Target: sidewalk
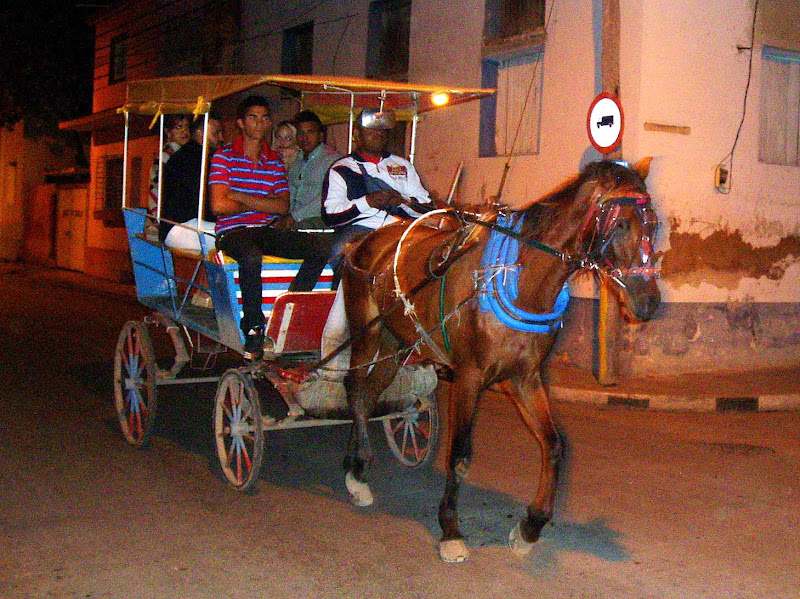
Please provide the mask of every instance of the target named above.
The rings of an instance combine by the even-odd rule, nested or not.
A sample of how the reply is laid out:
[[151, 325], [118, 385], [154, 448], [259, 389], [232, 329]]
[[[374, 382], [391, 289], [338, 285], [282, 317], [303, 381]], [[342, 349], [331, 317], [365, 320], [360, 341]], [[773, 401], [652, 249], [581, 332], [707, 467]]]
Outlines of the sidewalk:
[[800, 409], [800, 366], [747, 372], [723, 371], [682, 373], [667, 377], [639, 378], [621, 378], [615, 386], [601, 386], [593, 375], [587, 371], [561, 365], [550, 365], [545, 374], [545, 379], [549, 384], [550, 397], [555, 400], [569, 402], [578, 402], [643, 409], [705, 411], [763, 411]]
[[[555, 401], [590, 403], [600, 405], [644, 409], [704, 411], [760, 411], [800, 409], [800, 363], [797, 367], [745, 372], [722, 371], [677, 374], [669, 377], [635, 378], [621, 378], [615, 386], [601, 386], [590, 372], [572, 367], [551, 363], [545, 371], [545, 380], [549, 386], [550, 397]], [[91, 277], [78, 272], [13, 263], [0, 263], [0, 277], [14, 273], [29, 279], [69, 286], [90, 289], [97, 293], [123, 296], [130, 301], [135, 301], [135, 290], [133, 286]]]
[[74, 288], [81, 288], [105, 295], [117, 295], [136, 300], [136, 293], [134, 285], [119, 283], [104, 279], [92, 277], [80, 272], [15, 262], [0, 262], [0, 276], [4, 277], [9, 276], [26, 279], [42, 285], [59, 286]]

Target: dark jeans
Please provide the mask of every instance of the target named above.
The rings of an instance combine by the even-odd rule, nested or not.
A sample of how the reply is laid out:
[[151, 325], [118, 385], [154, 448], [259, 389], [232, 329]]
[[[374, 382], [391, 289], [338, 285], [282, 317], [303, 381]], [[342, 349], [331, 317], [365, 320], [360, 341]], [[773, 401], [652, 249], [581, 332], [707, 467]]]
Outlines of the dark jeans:
[[356, 225], [347, 225], [336, 230], [333, 237], [332, 246], [330, 250], [330, 263], [335, 272], [334, 287], [338, 286], [338, 282], [340, 278], [340, 269], [344, 251], [348, 243], [355, 241], [371, 233], [374, 229], [355, 224]]
[[239, 229], [225, 234], [217, 241], [217, 247], [236, 260], [239, 265], [239, 281], [242, 295], [243, 317], [240, 326], [245, 333], [255, 326], [263, 325], [265, 321], [261, 307], [262, 299], [262, 285], [261, 274], [262, 256], [267, 255], [290, 259], [302, 259], [303, 262], [294, 280], [289, 287], [289, 291], [312, 291], [330, 256], [331, 242], [331, 235], [302, 233], [297, 231], [277, 229], [268, 226]]

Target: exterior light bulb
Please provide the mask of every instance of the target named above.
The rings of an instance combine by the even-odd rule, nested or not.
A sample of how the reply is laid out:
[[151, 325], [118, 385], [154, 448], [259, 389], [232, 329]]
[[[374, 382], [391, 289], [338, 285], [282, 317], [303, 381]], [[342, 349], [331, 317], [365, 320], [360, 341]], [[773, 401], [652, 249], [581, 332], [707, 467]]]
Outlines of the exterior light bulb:
[[432, 95], [431, 100], [434, 105], [439, 106], [443, 106], [449, 102], [449, 95], [445, 92], [439, 92]]

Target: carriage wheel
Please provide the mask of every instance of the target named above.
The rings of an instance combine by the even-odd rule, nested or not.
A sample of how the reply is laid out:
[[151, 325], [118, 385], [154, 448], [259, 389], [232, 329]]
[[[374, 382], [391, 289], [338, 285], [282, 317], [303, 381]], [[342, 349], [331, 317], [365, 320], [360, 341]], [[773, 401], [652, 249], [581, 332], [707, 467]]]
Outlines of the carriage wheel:
[[263, 458], [264, 440], [262, 413], [259, 397], [250, 374], [239, 369], [229, 369], [223, 376], [217, 389], [214, 412], [214, 427], [217, 454], [222, 471], [227, 481], [237, 490], [248, 491], [254, 487], [259, 477]]
[[419, 400], [413, 405], [396, 416], [383, 421], [384, 430], [389, 447], [397, 459], [404, 465], [411, 467], [419, 467], [429, 462], [436, 454], [439, 432], [439, 417], [436, 403], [433, 394], [429, 399]]
[[153, 433], [157, 402], [156, 367], [153, 346], [146, 326], [140, 321], [127, 321], [121, 330], [116, 347], [114, 361], [114, 383], [115, 407], [123, 435], [129, 444], [139, 447], [145, 447]]

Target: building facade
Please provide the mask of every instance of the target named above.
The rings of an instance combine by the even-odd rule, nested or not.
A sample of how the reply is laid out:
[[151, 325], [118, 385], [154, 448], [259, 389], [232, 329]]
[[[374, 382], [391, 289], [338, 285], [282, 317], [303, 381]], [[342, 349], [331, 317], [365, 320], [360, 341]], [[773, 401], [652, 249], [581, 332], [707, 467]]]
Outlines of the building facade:
[[[626, 116], [621, 154], [630, 163], [647, 156], [654, 157], [648, 185], [662, 224], [658, 244], [664, 305], [654, 322], [623, 327], [616, 340], [622, 374], [760, 367], [800, 362], [800, 124], [800, 8], [794, 0], [677, 0], [619, 0], [618, 95]], [[503, 170], [509, 169], [501, 199], [512, 206], [533, 202], [600, 155], [588, 141], [586, 119], [591, 102], [602, 89], [603, 0], [343, 0], [335, 3], [300, 0], [244, 0], [180, 6], [155, 0], [131, 0], [97, 20], [96, 114], [122, 103], [121, 88], [112, 73], [119, 61], [114, 42], [127, 44], [128, 78], [204, 72], [275, 72], [365, 76], [433, 84], [498, 88], [493, 98], [426, 115], [420, 125], [417, 165], [429, 189], [445, 198], [459, 162], [465, 165], [456, 196], [461, 203], [479, 203], [498, 192]], [[124, 235], [113, 227], [117, 200], [103, 195], [114, 189], [100, 175], [100, 163], [122, 153], [119, 141], [105, 144], [95, 132], [91, 197], [96, 211], [88, 228], [87, 252], [124, 252]], [[574, 303], [555, 358], [591, 367], [595, 287], [590, 277], [580, 277], [572, 284]], [[151, 135], [134, 141], [132, 168], [141, 160], [133, 195], [146, 192], [145, 172], [158, 148]], [[189, 19], [193, 10], [206, 11], [193, 36], [166, 36], [167, 23]], [[278, 101], [276, 117], [290, 116], [295, 106], [289, 97]], [[346, 132], [333, 128], [331, 142], [346, 149]], [[162, 31], [156, 43], [146, 42], [144, 31]], [[135, 51], [143, 57], [130, 63]]]

